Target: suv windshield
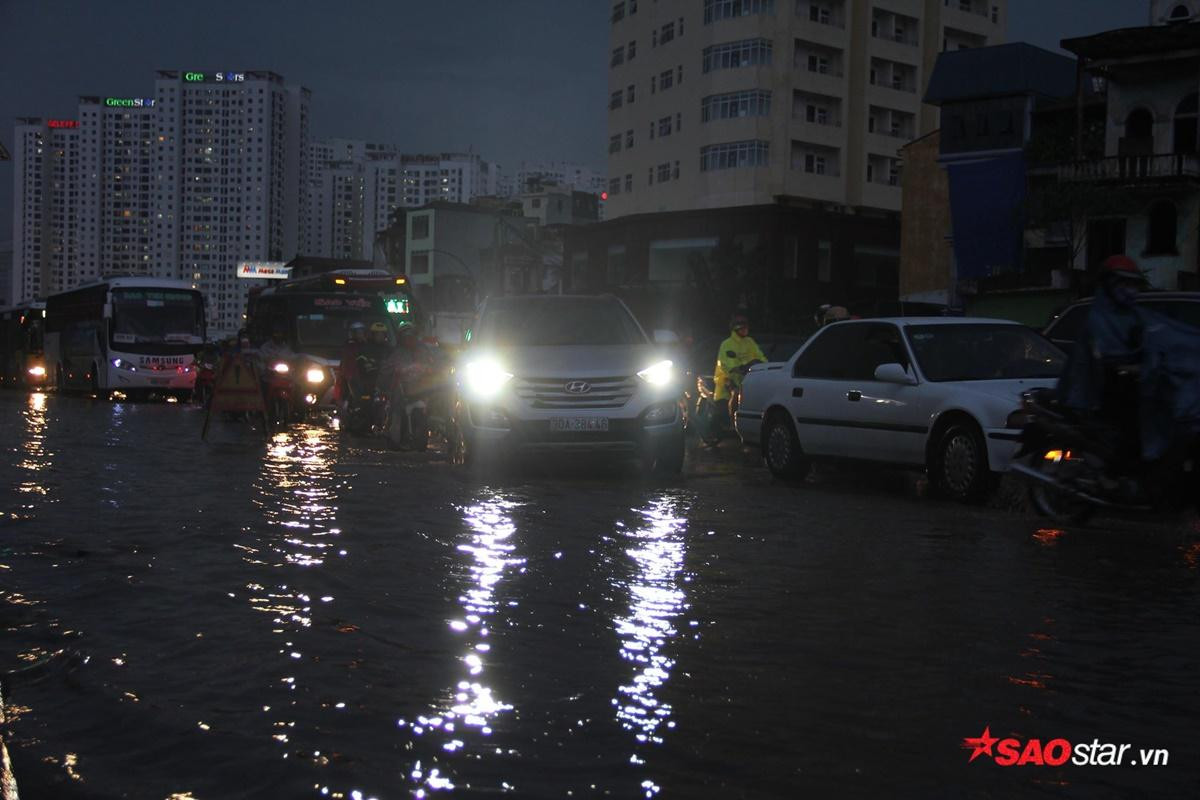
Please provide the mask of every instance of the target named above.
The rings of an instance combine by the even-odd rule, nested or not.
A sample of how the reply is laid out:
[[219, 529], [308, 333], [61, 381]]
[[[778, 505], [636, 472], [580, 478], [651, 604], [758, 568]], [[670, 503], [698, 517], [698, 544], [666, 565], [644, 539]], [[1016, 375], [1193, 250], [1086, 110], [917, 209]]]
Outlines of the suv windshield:
[[505, 298], [490, 304], [481, 321], [478, 333], [478, 341], [501, 346], [597, 346], [607, 345], [624, 346], [645, 344], [646, 340], [638, 325], [619, 302], [605, 298], [554, 297], [550, 298]]
[[188, 290], [152, 289], [119, 289], [112, 292], [113, 306], [112, 339], [114, 343], [152, 343], [199, 344], [204, 341], [202, 298], [198, 292]]
[[931, 381], [965, 381], [1057, 377], [1061, 372], [1065, 358], [1062, 352], [1051, 343], [1031, 330], [1019, 325], [981, 323], [908, 326], [906, 330], [915, 357], [926, 378]]

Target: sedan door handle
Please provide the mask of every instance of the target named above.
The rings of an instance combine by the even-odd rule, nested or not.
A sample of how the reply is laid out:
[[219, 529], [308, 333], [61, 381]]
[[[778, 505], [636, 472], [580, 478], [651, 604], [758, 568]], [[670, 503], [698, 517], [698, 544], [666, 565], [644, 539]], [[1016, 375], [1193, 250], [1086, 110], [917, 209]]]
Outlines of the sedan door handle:
[[856, 390], [852, 390], [847, 392], [846, 396], [848, 401], [853, 402], [859, 402], [862, 397], [861, 391]]
[[804, 391], [803, 387], [794, 387], [792, 390], [792, 397], [799, 398], [803, 397]]

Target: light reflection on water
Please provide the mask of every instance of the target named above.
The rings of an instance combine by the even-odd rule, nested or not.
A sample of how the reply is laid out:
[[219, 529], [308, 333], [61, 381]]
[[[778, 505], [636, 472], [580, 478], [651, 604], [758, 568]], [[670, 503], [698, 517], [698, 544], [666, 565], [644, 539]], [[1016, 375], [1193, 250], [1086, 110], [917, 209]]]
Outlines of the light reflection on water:
[[[409, 727], [415, 735], [432, 735], [440, 737], [442, 752], [452, 754], [476, 750], [482, 753], [481, 741], [492, 733], [492, 725], [499, 716], [514, 711], [514, 706], [495, 694], [486, 677], [487, 664], [491, 654], [489, 625], [500, 606], [497, 591], [500, 584], [512, 571], [521, 569], [526, 561], [516, 551], [516, 527], [510, 513], [518, 504], [500, 495], [493, 495], [461, 509], [467, 529], [457, 548], [467, 569], [468, 580], [459, 600], [461, 614], [447, 623], [462, 640], [460, 678], [444, 699], [414, 720], [399, 720], [400, 725]], [[456, 788], [442, 761], [435, 756], [430, 764], [414, 763], [408, 774], [416, 786], [414, 796], [425, 797], [428, 790], [447, 790]]]
[[[614, 620], [623, 659], [632, 665], [632, 680], [620, 686], [612, 701], [618, 722], [633, 735], [636, 743], [629, 762], [643, 765], [646, 747], [662, 744], [667, 731], [674, 728], [671, 704], [663, 699], [661, 692], [670, 678], [675, 661], [668, 649], [668, 643], [678, 634], [674, 622], [687, 607], [682, 574], [686, 549], [686, 513], [674, 498], [663, 496], [638, 511], [642, 519], [638, 527], [620, 529], [628, 544], [625, 553], [634, 561], [635, 569], [628, 583], [629, 603], [627, 612]], [[661, 787], [647, 777], [640, 785], [647, 798], [657, 794]]]
[[[280, 580], [248, 583], [245, 587], [251, 608], [272, 617], [273, 633], [283, 638], [279, 651], [285, 670], [275, 686], [293, 693], [297, 688], [294, 664], [304, 657], [293, 637], [298, 632], [312, 626], [313, 597], [297, 584], [308, 568], [321, 566], [330, 555], [344, 555], [338, 544], [340, 530], [336, 527], [338, 479], [334, 471], [337, 443], [336, 434], [323, 428], [307, 427], [277, 433], [268, 444], [260, 474], [255, 483], [254, 500], [267, 524], [266, 535], [237, 545], [246, 563], [278, 572]], [[286, 749], [297, 722], [285, 713], [272, 721], [272, 738]], [[332, 602], [334, 598], [325, 595], [317, 601]]]
[[45, 474], [52, 466], [54, 453], [47, 448], [47, 398], [44, 393], [36, 392], [29, 395], [28, 403], [22, 414], [25, 427], [25, 434], [18, 454], [17, 467], [29, 474], [18, 483], [17, 490], [20, 494], [31, 495], [28, 501], [21, 503], [18, 517], [30, 518], [37, 505], [33, 502], [37, 496], [45, 498], [49, 493]]

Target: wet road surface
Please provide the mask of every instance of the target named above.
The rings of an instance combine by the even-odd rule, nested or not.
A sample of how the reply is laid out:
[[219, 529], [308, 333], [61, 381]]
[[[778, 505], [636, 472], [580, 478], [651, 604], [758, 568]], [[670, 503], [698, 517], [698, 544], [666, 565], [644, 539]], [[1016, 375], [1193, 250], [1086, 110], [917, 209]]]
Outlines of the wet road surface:
[[[783, 486], [733, 446], [691, 453], [681, 480], [649, 482], [624, 469], [558, 463], [476, 481], [431, 455], [403, 454], [319, 427], [296, 428], [265, 443], [240, 424], [218, 424], [207, 445], [198, 439], [203, 414], [194, 408], [4, 393], [0, 403], [0, 676], [8, 715], [3, 727], [22, 797], [226, 798], [471, 796], [556, 797], [1067, 797], [1192, 796], [1200, 778], [1195, 722], [1200, 715], [1200, 532], [1191, 518], [1152, 525], [1102, 522], [1086, 530], [1057, 530], [1022, 512], [961, 506], [921, 497], [908, 477], [827, 471], [809, 486]], [[1167, 767], [999, 766], [961, 746], [988, 727], [993, 736], [1111, 742], [1170, 750]]]

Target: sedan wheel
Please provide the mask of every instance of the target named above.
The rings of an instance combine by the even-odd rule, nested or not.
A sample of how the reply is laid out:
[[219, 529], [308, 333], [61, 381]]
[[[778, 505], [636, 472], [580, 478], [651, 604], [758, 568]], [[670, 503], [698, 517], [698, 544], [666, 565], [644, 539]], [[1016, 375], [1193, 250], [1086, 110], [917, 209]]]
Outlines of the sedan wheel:
[[762, 433], [763, 453], [766, 464], [775, 477], [788, 480], [794, 480], [802, 477], [807, 470], [807, 463], [803, 457], [800, 444], [790, 421], [780, 414], [773, 414], [768, 420]]
[[974, 428], [965, 424], [957, 424], [950, 427], [943, 436], [934, 457], [930, 472], [938, 487], [948, 496], [961, 502], [978, 503], [986, 499], [994, 483], [994, 477], [988, 466], [985, 446], [981, 436]]

